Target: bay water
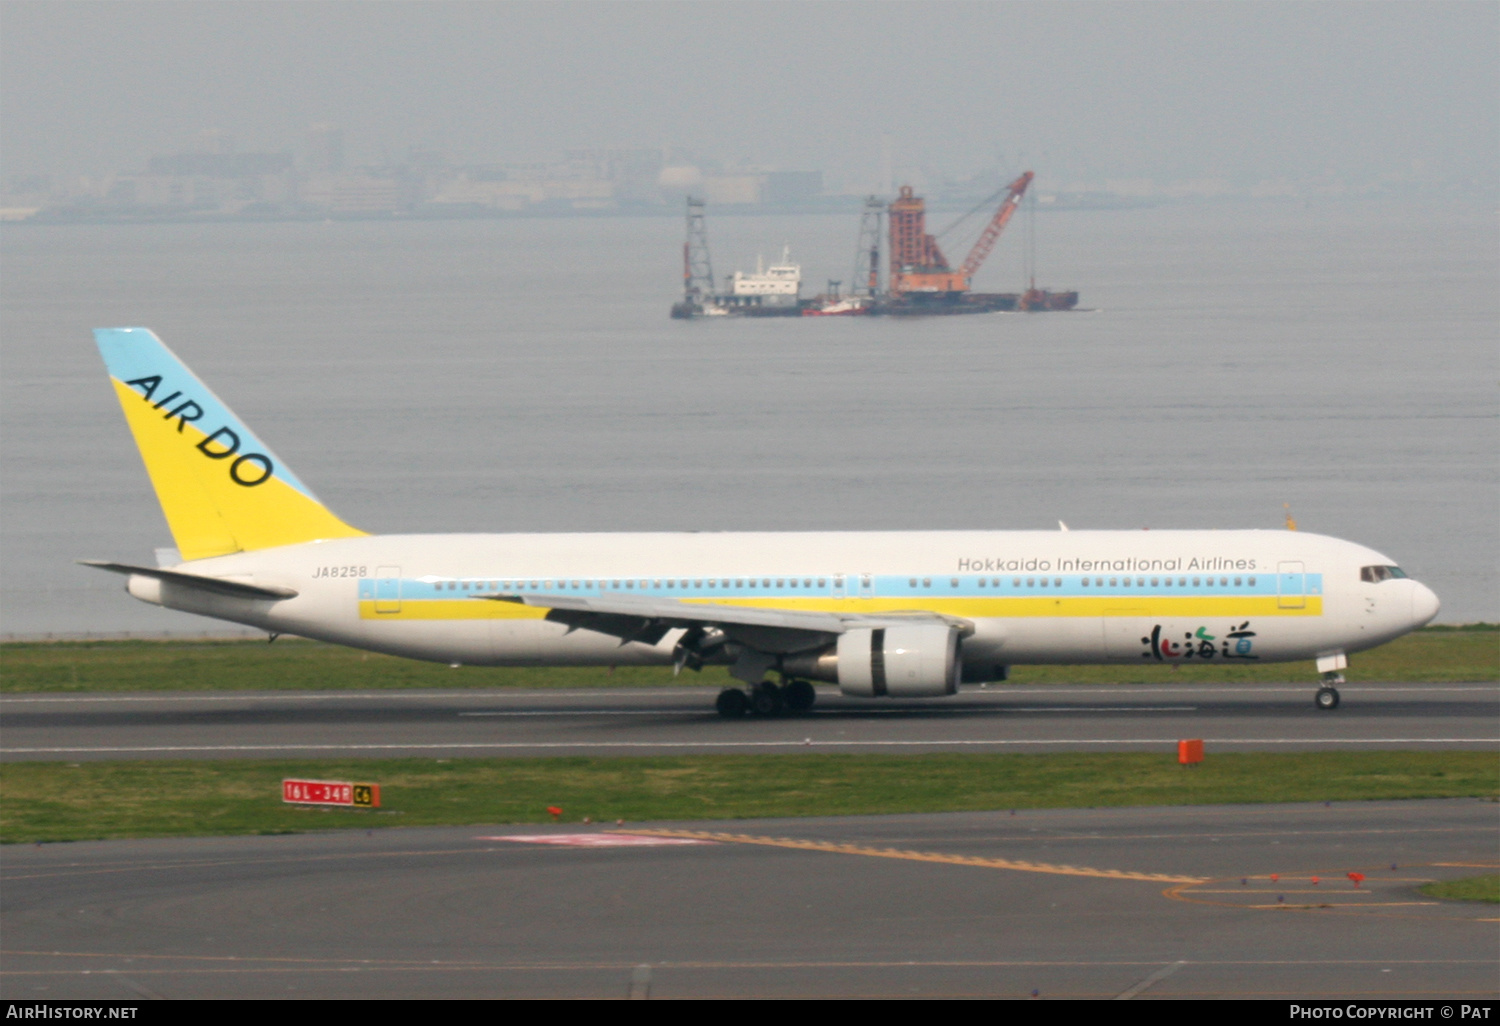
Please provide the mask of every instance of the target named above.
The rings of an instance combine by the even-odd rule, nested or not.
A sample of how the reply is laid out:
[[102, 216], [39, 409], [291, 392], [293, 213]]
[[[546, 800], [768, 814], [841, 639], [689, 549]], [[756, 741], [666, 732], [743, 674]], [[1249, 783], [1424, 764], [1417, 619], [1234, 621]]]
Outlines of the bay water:
[[[7, 637], [118, 632], [220, 632], [221, 625], [130, 600], [120, 578], [74, 565], [77, 557], [146, 562], [171, 540], [91, 339], [94, 326], [152, 327], [341, 518], [370, 532], [959, 529], [1281, 528], [1286, 503], [1302, 529], [1359, 541], [1385, 553], [1440, 594], [1443, 622], [1500, 621], [1500, 406], [1500, 239], [1494, 210], [1472, 204], [1363, 202], [1225, 204], [1039, 214], [1041, 285], [1081, 291], [1079, 312], [948, 317], [668, 320], [681, 286], [682, 219], [667, 217], [516, 218], [507, 220], [37, 226], [0, 229], [0, 633]], [[804, 294], [852, 274], [856, 216], [721, 216], [709, 210], [709, 237], [718, 274], [779, 257], [783, 243], [804, 266]], [[1019, 291], [1021, 232], [1014, 231], [979, 275], [977, 289]]]

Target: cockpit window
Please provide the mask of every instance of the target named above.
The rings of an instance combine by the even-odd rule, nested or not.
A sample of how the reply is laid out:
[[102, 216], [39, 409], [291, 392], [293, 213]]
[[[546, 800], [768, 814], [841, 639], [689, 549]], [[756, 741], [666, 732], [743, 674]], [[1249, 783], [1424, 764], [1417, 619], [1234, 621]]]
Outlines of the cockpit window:
[[1407, 574], [1400, 568], [1396, 566], [1366, 566], [1361, 568], [1360, 575], [1361, 580], [1366, 583], [1377, 583], [1393, 579], [1406, 578]]

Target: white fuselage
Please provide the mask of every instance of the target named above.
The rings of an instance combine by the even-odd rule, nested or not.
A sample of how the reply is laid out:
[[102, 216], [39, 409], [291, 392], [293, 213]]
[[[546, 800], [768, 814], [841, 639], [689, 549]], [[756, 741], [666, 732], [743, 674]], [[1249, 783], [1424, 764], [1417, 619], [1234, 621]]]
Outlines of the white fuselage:
[[291, 599], [248, 599], [216, 595], [137, 575], [128, 581], [131, 595], [163, 606], [286, 633], [407, 657], [473, 665], [563, 665], [670, 664], [680, 628], [650, 645], [546, 620], [546, 609], [483, 598], [497, 593], [643, 596], [686, 603], [875, 615], [927, 612], [972, 623], [960, 651], [967, 679], [994, 679], [999, 667], [1018, 664], [1304, 660], [1363, 650], [1393, 639], [1431, 620], [1439, 606], [1431, 590], [1411, 579], [1361, 580], [1362, 567], [1390, 567], [1393, 561], [1373, 550], [1334, 538], [1290, 531], [1135, 531], [951, 532], [412, 535], [334, 539], [196, 560], [178, 570], [297, 592]]

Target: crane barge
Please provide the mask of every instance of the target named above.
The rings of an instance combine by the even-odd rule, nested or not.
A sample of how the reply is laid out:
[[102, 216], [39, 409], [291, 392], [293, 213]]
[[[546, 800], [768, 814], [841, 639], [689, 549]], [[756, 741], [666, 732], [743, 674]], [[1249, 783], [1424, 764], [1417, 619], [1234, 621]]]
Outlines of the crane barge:
[[1035, 311], [1072, 309], [1078, 302], [1077, 292], [1053, 293], [1035, 288], [1034, 280], [1024, 293], [981, 293], [972, 291], [972, 281], [1013, 216], [1035, 176], [1028, 170], [1005, 187], [1006, 196], [958, 269], [951, 268], [934, 236], [926, 232], [924, 199], [914, 195], [911, 186], [902, 186], [897, 199], [889, 205], [890, 268], [888, 288], [872, 312], [894, 315], [929, 315], [1021, 310]]
[[[1001, 190], [1005, 196], [958, 269], [952, 269], [935, 236], [926, 232], [925, 201], [908, 185], [901, 186], [897, 198], [888, 204], [874, 195], [866, 201], [857, 251], [853, 293], [847, 297], [838, 295], [837, 283], [830, 282], [829, 293], [808, 300], [799, 296], [800, 269], [784, 255], [782, 264], [749, 276], [737, 274], [728, 290], [716, 289], [708, 248], [702, 200], [688, 198], [687, 237], [683, 252], [684, 299], [672, 307], [672, 317], [683, 319], [711, 316], [941, 315], [1009, 311], [1063, 311], [1075, 308], [1079, 298], [1077, 291], [1054, 292], [1037, 288], [1033, 274], [1025, 291], [1018, 293], [984, 293], [973, 291], [971, 283], [1019, 207], [1035, 175], [1028, 170]], [[889, 267], [886, 289], [880, 287], [881, 218], [888, 221]], [[778, 271], [782, 276], [772, 283], [766, 276]], [[993, 197], [971, 210], [970, 215], [993, 201]]]

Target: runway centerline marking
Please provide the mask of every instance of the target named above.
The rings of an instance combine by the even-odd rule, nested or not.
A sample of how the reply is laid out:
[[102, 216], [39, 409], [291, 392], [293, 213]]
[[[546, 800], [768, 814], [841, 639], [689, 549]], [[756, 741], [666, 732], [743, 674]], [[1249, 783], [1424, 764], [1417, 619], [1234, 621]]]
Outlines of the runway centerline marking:
[[[0, 748], [0, 756], [36, 754], [99, 754], [122, 753], [356, 751], [638, 749], [789, 748], [820, 747], [1003, 747], [1018, 746], [1177, 745], [1179, 737], [1165, 738], [1037, 739], [851, 740], [792, 739], [765, 741], [609, 741], [587, 742], [455, 742], [441, 743], [292, 744], [103, 746], [48, 746]], [[1204, 738], [1205, 744], [1264, 745], [1474, 744], [1500, 744], [1500, 737], [1390, 738], [1324, 738]]]
[[[456, 714], [461, 717], [631, 716], [660, 716], [688, 713], [697, 713], [696, 709], [600, 710], [511, 710], [465, 711]], [[1164, 712], [1187, 712], [1198, 711], [1198, 706], [1084, 706], [1016, 707], [1003, 710], [1011, 714], [1032, 713]], [[872, 714], [889, 715], [910, 715], [911, 709], [824, 709], [812, 714], [820, 718], [839, 716], [865, 717]], [[931, 712], [950, 716], [961, 715], [975, 710], [932, 709]]]
[[1208, 878], [1130, 871], [960, 855], [948, 853], [879, 848], [836, 842], [700, 831], [655, 829], [632, 831], [637, 834], [705, 840], [723, 843], [748, 844], [833, 853], [1060, 875], [1190, 885], [1206, 883]]
[[[582, 700], [599, 701], [602, 693], [614, 697], [695, 696], [712, 687], [705, 684], [654, 688], [595, 688], [530, 690], [501, 695], [486, 693], [486, 689], [388, 689], [354, 692], [229, 692], [223, 693], [177, 692], [65, 695], [32, 694], [0, 697], [0, 705], [49, 703], [66, 704], [232, 702], [328, 702], [386, 700], [419, 701], [427, 700], [522, 701], [544, 697], [556, 701]], [[989, 702], [1025, 695], [1067, 696], [1076, 695], [1100, 695], [1191, 694], [1209, 697], [1227, 694], [1304, 694], [1308, 687], [1285, 685], [1247, 686], [1219, 686], [1207, 685], [1133, 687], [1125, 684], [1106, 688], [1068, 686], [982, 689], [963, 692], [962, 700]], [[1346, 695], [1374, 695], [1403, 692], [1430, 693], [1500, 692], [1500, 686], [1477, 683], [1454, 685], [1424, 684], [1379, 686], [1345, 685], [1341, 690]], [[832, 689], [820, 689], [819, 694], [837, 695]]]

